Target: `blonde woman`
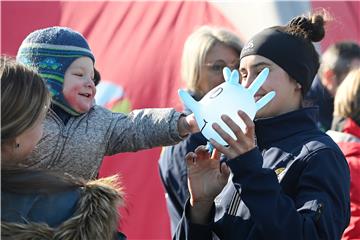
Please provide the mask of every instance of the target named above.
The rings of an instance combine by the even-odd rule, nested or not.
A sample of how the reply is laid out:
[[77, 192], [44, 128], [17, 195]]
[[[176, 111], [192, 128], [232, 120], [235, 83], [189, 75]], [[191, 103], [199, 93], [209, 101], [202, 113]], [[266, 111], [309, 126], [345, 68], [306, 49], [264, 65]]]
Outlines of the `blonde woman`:
[[350, 185], [351, 217], [349, 226], [346, 229], [342, 238], [343, 240], [354, 239], [360, 239], [360, 158], [360, 67], [350, 72], [339, 86], [335, 96], [332, 129], [327, 132], [339, 146], [343, 152], [348, 162], [350, 169], [351, 180]]
[[[224, 81], [222, 72], [223, 68], [227, 66], [233, 69], [239, 69], [239, 58], [241, 50], [241, 43], [237, 35], [229, 30], [222, 28], [207, 26], [202, 26], [193, 32], [187, 39], [184, 45], [182, 57], [181, 68], [182, 79], [186, 84], [188, 90], [195, 99], [199, 100], [210, 90]], [[171, 230], [173, 234], [181, 216], [184, 204], [189, 195], [187, 188], [187, 170], [184, 160], [186, 152], [193, 151], [197, 146], [206, 144], [206, 140], [200, 132], [192, 135], [177, 145], [164, 148], [159, 162], [161, 178], [167, 195], [166, 199], [171, 223]], [[190, 111], [186, 108], [186, 112]]]

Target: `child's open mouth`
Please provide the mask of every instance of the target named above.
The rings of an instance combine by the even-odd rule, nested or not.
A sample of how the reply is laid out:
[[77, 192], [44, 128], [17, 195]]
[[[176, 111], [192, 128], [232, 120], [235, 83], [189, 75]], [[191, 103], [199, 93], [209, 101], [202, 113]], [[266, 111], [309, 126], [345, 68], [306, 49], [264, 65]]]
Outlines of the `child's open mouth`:
[[79, 95], [89, 98], [93, 95], [92, 94], [86, 93], [80, 93]]

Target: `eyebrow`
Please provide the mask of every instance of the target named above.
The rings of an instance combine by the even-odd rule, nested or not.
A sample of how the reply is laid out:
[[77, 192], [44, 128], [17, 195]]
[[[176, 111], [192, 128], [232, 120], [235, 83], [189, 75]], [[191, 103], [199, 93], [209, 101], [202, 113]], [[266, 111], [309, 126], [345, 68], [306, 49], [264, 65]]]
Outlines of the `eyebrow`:
[[[256, 64], [255, 64], [249, 67], [252, 69], [255, 69], [259, 67], [270, 67], [271, 65], [271, 64], [264, 62], [260, 62]], [[240, 68], [240, 70], [242, 70], [245, 68]]]
[[[74, 69], [78, 70], [79, 69], [84, 70], [82, 71], [87, 71], [88, 69], [86, 67], [82, 66], [74, 66]], [[94, 70], [93, 73], [95, 72]], [[91, 71], [91, 70], [90, 69], [90, 71]]]
[[214, 60], [208, 62], [215, 63], [227, 63], [222, 59], [216, 59]]

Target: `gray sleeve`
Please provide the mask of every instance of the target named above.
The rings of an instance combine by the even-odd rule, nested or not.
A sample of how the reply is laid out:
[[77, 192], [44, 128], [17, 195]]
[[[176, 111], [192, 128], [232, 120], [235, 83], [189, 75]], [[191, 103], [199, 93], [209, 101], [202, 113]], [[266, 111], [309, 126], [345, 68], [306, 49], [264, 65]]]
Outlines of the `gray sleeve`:
[[158, 109], [148, 109], [134, 110], [127, 115], [119, 113], [113, 113], [113, 123], [110, 128], [107, 150], [107, 155], [111, 155], [122, 152], [132, 152], [143, 149], [146, 149], [158, 146], [162, 146], [173, 145], [182, 140], [183, 139], [179, 136], [178, 127], [178, 120], [182, 113], [177, 112], [173, 109], [169, 108], [160, 108]]

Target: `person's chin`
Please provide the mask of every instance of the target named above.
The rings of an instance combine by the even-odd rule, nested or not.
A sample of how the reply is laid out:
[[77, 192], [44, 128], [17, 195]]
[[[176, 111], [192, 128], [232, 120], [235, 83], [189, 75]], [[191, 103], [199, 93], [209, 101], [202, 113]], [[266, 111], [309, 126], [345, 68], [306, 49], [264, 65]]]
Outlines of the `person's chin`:
[[91, 108], [91, 106], [83, 106], [83, 107], [76, 109], [76, 111], [82, 114], [88, 112]]
[[267, 111], [263, 111], [266, 109], [262, 109], [258, 111], [255, 116], [255, 119], [267, 118], [269, 117], [269, 113]]
[[255, 119], [260, 118], [264, 117], [263, 116], [263, 111], [264, 113], [263, 109], [260, 109], [257, 113], [256, 111]]

